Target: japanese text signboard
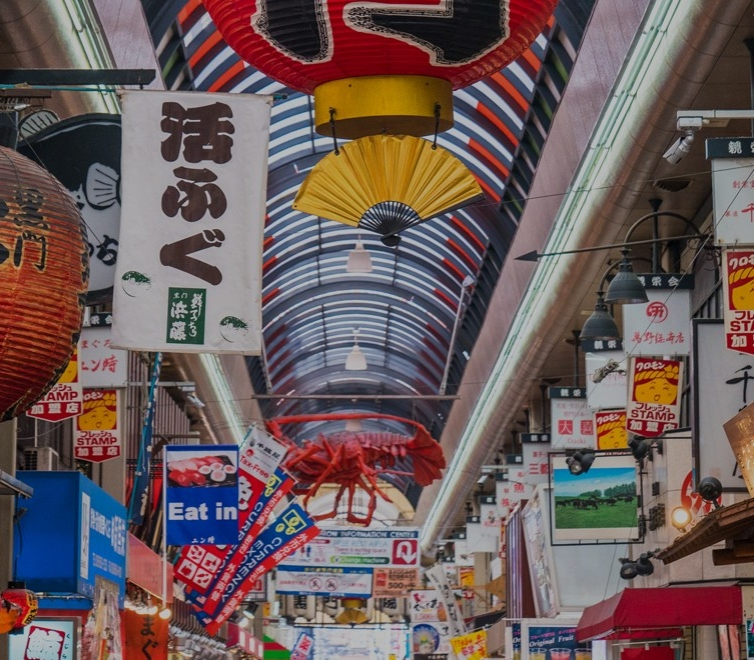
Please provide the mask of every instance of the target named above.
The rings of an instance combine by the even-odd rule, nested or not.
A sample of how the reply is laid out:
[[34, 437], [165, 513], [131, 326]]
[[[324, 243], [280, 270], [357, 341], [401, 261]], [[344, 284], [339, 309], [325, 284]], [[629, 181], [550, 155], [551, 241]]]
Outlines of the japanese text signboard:
[[418, 543], [418, 529], [404, 528], [392, 530], [326, 529], [322, 530], [318, 537], [292, 555], [283, 563], [310, 566], [361, 566], [400, 567], [418, 567], [420, 559]]
[[623, 342], [626, 352], [632, 355], [688, 355], [690, 351], [691, 290], [694, 282], [692, 276], [664, 274], [642, 274], [638, 276], [644, 285], [648, 299], [647, 303], [623, 305]]
[[76, 348], [65, 370], [54, 386], [26, 412], [27, 416], [36, 418], [51, 422], [57, 422], [78, 416], [82, 412], [83, 402], [83, 392], [80, 378], [79, 361], [79, 350]]
[[722, 280], [724, 296], [723, 316], [725, 324], [725, 340], [727, 348], [735, 351], [754, 355], [754, 248], [746, 249], [723, 249], [723, 265]]
[[126, 387], [128, 380], [127, 368], [128, 364], [128, 354], [126, 350], [116, 349], [112, 346], [111, 314], [92, 314], [89, 318], [89, 326], [82, 328], [80, 344], [79, 362], [82, 384], [83, 388], [101, 388]]
[[419, 569], [415, 568], [380, 568], [373, 568], [373, 582], [372, 595], [376, 598], [396, 598], [404, 596], [411, 590], [416, 588], [420, 584], [419, 573]]
[[130, 91], [123, 95], [123, 194], [122, 221], [114, 293], [113, 337], [115, 346], [134, 350], [258, 354], [261, 349], [261, 267], [266, 188], [267, 147], [271, 98], [251, 95]]
[[717, 138], [706, 140], [707, 158], [711, 160], [714, 223], [716, 243], [720, 245], [754, 244], [754, 176], [754, 138]]
[[552, 425], [551, 438], [551, 448], [594, 448], [594, 423], [592, 411], [587, 404], [585, 389], [568, 387], [552, 387], [548, 389], [551, 402], [551, 421]]
[[372, 568], [336, 567], [326, 568], [295, 566], [277, 567], [276, 576], [276, 592], [283, 594], [299, 594], [345, 598], [369, 598], [372, 594]]
[[[754, 401], [754, 356], [726, 349], [724, 341], [724, 323], [717, 320], [693, 320], [694, 356], [692, 363], [693, 388], [692, 424], [695, 450], [695, 470], [697, 475], [712, 476], [720, 480], [725, 491], [745, 491], [745, 485], [729, 442], [721, 430], [726, 422]], [[707, 405], [712, 399], [716, 405]]]
[[679, 428], [681, 398], [680, 391], [683, 381], [683, 364], [679, 361], [648, 357], [631, 357], [629, 361], [629, 384], [631, 391], [627, 411], [627, 428], [629, 432], [645, 437], [656, 437], [669, 430]]

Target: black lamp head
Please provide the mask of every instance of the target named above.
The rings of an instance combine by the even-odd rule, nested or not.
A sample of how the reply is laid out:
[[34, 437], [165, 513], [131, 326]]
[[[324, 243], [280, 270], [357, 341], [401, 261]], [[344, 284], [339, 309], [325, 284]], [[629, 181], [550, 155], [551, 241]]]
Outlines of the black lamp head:
[[651, 453], [651, 444], [646, 440], [635, 437], [631, 437], [628, 442], [628, 445], [635, 460], [642, 466], [644, 459]]
[[593, 450], [579, 450], [566, 458], [566, 464], [570, 473], [576, 476], [583, 474], [589, 471], [595, 459], [595, 454]]
[[620, 558], [619, 561], [621, 562], [620, 575], [620, 579], [630, 580], [634, 579], [638, 574], [635, 563], [626, 558]]
[[722, 484], [716, 477], [705, 477], [698, 483], [696, 491], [705, 501], [712, 502], [716, 509], [720, 507], [718, 500], [722, 493]]
[[609, 311], [607, 305], [604, 300], [604, 295], [602, 291], [598, 291], [594, 311], [584, 324], [580, 332], [579, 340], [601, 340], [605, 341], [614, 340], [619, 340], [621, 336], [616, 323]]
[[632, 580], [638, 576], [648, 576], [654, 573], [654, 566], [650, 559], [654, 556], [654, 552], [647, 552], [641, 554], [637, 560], [633, 561], [626, 558], [620, 558], [619, 561], [621, 562], [620, 575], [621, 579]]
[[610, 283], [605, 298], [605, 302], [609, 304], [628, 304], [645, 303], [649, 301], [644, 286], [633, 270], [631, 262], [628, 258], [628, 250], [624, 248], [622, 251], [622, 257], [618, 271]]

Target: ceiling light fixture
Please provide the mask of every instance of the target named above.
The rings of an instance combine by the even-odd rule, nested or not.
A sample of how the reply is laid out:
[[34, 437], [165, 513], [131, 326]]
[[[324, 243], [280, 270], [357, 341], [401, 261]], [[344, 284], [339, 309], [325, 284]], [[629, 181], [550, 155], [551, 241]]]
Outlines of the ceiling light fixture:
[[364, 354], [358, 344], [358, 336], [359, 332], [356, 328], [353, 332], [354, 338], [354, 344], [346, 359], [345, 366], [345, 371], [363, 371], [367, 369], [367, 362]]
[[595, 304], [594, 311], [584, 324], [581, 330], [580, 339], [585, 340], [600, 340], [605, 341], [616, 340], [620, 340], [621, 336], [616, 323], [609, 311], [604, 299], [604, 292], [601, 290], [597, 292], [597, 300]]
[[360, 237], [356, 241], [355, 248], [349, 252], [347, 261], [346, 270], [347, 273], [360, 274], [371, 273], [373, 269], [371, 257], [368, 251], [364, 247]]

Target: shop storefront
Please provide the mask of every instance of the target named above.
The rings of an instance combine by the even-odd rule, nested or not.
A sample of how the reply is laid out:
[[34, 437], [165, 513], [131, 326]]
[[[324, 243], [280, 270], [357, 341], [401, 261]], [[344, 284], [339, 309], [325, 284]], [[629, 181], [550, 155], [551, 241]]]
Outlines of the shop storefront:
[[10, 657], [26, 658], [26, 646], [35, 644], [40, 633], [55, 641], [63, 658], [89, 658], [105, 652], [113, 654], [123, 653], [123, 631], [121, 613], [124, 606], [127, 544], [126, 508], [79, 472], [44, 472], [26, 471], [23, 479], [34, 491], [33, 497], [19, 503], [17, 530], [14, 536], [14, 577], [39, 595], [39, 614], [21, 636], [13, 637]]

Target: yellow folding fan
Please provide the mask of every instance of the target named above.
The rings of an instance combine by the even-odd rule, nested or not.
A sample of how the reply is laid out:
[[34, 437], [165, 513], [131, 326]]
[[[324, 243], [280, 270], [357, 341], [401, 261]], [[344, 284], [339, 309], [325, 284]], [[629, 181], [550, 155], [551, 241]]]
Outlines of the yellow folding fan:
[[324, 157], [314, 168], [302, 184], [293, 204], [293, 209], [379, 233], [386, 245], [396, 245], [399, 240], [398, 232], [483, 198], [482, 190], [470, 171], [451, 153], [421, 138], [383, 134], [356, 139]]

